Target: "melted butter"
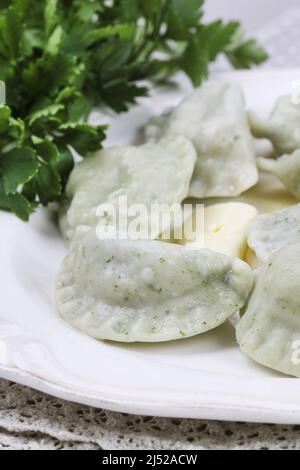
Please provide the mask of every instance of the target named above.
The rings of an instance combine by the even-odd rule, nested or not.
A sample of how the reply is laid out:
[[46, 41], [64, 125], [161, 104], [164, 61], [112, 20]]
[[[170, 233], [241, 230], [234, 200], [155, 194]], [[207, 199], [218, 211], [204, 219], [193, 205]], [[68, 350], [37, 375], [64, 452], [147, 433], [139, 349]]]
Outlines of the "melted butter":
[[260, 214], [273, 212], [287, 208], [299, 203], [299, 201], [291, 195], [277, 178], [273, 175], [261, 171], [260, 175], [260, 179], [257, 185], [240, 196], [236, 198], [217, 198], [198, 201], [206, 206], [228, 202], [240, 202], [252, 205], [257, 209]]
[[[292, 196], [275, 176], [261, 171], [259, 181], [257, 185], [249, 190], [238, 198], [218, 198], [195, 201], [202, 204], [206, 207], [219, 205], [224, 212], [223, 216], [216, 211], [211, 212], [215, 217], [215, 221], [210, 218], [209, 223], [210, 225], [208, 230], [220, 235], [222, 234], [222, 228], [220, 231], [220, 222], [219, 218], [221, 218], [221, 225], [224, 224], [224, 216], [230, 207], [230, 203], [243, 203], [254, 207], [261, 214], [269, 213], [285, 209], [300, 202]], [[203, 244], [195, 243], [195, 248], [207, 248], [219, 251], [221, 242], [223, 254], [231, 255], [236, 254], [241, 259], [245, 261], [254, 269], [259, 268], [261, 264], [252, 251], [248, 248], [246, 243], [247, 233], [247, 228], [245, 225], [244, 230], [244, 237], [246, 246], [245, 250], [241, 249], [242, 244], [241, 237], [241, 233], [238, 241], [239, 245], [233, 246], [234, 240], [230, 239], [230, 227], [228, 227], [227, 237], [220, 241], [220, 236], [215, 238], [217, 242], [215, 247], [213, 237], [209, 237], [208, 247], [204, 240]], [[231, 219], [235, 216], [233, 212]], [[233, 220], [230, 220], [231, 224], [233, 224]], [[237, 218], [240, 216], [236, 213]]]
[[299, 203], [299, 201], [291, 195], [276, 177], [267, 173], [261, 173], [259, 183], [253, 188], [248, 191], [237, 200], [239, 200], [255, 206], [259, 213], [269, 213], [285, 209]]

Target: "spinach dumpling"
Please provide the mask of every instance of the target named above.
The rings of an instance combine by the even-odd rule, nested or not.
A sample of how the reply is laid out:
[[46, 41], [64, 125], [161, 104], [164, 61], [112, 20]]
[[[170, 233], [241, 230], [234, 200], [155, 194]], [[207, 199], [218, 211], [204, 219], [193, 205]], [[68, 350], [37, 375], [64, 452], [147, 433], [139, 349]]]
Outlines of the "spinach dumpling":
[[287, 209], [268, 214], [258, 216], [250, 225], [248, 235], [248, 244], [259, 260], [263, 262], [267, 262], [271, 255], [280, 249], [289, 245], [300, 243], [300, 203]]
[[300, 293], [300, 244], [285, 247], [272, 256], [267, 264], [258, 272], [253, 293], [250, 299], [245, 313], [237, 325], [237, 340], [242, 351], [255, 361], [263, 365], [286, 374], [300, 377]]
[[242, 90], [238, 85], [215, 82], [205, 84], [186, 99], [165, 117], [152, 119], [145, 131], [146, 137], [151, 140], [166, 136], [182, 135], [192, 141], [196, 149], [198, 156], [189, 195], [198, 198], [221, 197], [231, 197], [238, 196], [252, 187], [258, 182], [258, 173], [255, 161], [255, 152], [253, 139], [250, 133]]
[[99, 240], [92, 228], [88, 233], [73, 240], [69, 253], [63, 263], [57, 279], [57, 301], [60, 314], [65, 320], [78, 329], [97, 339], [104, 339], [122, 342], [162, 342], [197, 335], [217, 327], [241, 309], [245, 304], [253, 286], [253, 275], [249, 266], [245, 263], [211, 251], [203, 250], [192, 251], [180, 246], [157, 241]]
[[276, 152], [278, 155], [289, 154], [300, 148], [300, 104], [294, 104], [291, 95], [279, 98], [269, 118], [265, 120], [261, 118], [251, 111], [249, 114], [249, 121], [251, 130], [254, 136], [258, 138], [264, 138], [269, 139], [272, 143]]
[[300, 151], [298, 148], [293, 154], [289, 155], [285, 155], [280, 158], [276, 160], [269, 159], [263, 158], [258, 159], [258, 164], [259, 168], [270, 173], [274, 174], [282, 183], [286, 188], [296, 199], [300, 200]]
[[[126, 196], [128, 205], [135, 204], [143, 204], [149, 209], [151, 204], [163, 204], [170, 205], [182, 202], [188, 194], [190, 182], [196, 161], [196, 153], [194, 147], [186, 138], [180, 137], [162, 139], [156, 143], [151, 143], [138, 147], [116, 147], [102, 150], [94, 155], [90, 156], [76, 166], [71, 175], [66, 190], [66, 195], [68, 199], [66, 206], [62, 208], [60, 220], [61, 229], [66, 239], [71, 240], [77, 227], [81, 225], [94, 226], [98, 223], [97, 210], [101, 204], [110, 204], [118, 206], [120, 196]], [[153, 233], [153, 238], [157, 238], [160, 234], [157, 227], [158, 233]]]

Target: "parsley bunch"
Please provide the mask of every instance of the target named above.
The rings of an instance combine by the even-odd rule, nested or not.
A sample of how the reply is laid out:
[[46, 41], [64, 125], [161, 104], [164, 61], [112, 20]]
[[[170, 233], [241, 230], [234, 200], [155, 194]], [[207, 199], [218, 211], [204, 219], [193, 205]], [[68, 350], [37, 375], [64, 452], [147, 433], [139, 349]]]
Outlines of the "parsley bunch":
[[0, 79], [6, 83], [7, 105], [0, 105], [0, 208], [13, 212], [25, 222], [38, 205], [45, 205], [61, 199], [68, 177], [74, 165], [73, 150], [83, 157], [100, 148], [105, 136], [105, 127], [88, 125], [88, 117], [93, 107], [103, 103], [117, 112], [123, 112], [141, 96], [147, 96], [148, 89], [140, 83], [145, 80], [154, 82], [168, 80], [177, 70], [183, 70], [190, 78], [194, 85], [199, 85], [208, 74], [208, 66], [221, 52], [225, 53], [233, 65], [238, 68], [247, 68], [265, 61], [266, 55], [253, 39], [244, 40], [238, 23], [217, 21], [208, 25], [202, 22], [204, 0], [15, 0], [0, 0]]

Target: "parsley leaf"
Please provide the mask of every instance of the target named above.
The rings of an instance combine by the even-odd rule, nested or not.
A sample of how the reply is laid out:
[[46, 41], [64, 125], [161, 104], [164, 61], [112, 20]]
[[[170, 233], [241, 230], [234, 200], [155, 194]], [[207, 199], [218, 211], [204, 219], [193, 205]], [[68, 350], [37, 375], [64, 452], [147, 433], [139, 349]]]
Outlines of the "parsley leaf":
[[25, 184], [33, 178], [37, 172], [39, 167], [39, 163], [33, 150], [27, 147], [15, 148], [6, 153], [2, 154], [0, 158], [0, 173], [2, 176], [4, 189], [6, 194], [15, 194], [19, 186]]

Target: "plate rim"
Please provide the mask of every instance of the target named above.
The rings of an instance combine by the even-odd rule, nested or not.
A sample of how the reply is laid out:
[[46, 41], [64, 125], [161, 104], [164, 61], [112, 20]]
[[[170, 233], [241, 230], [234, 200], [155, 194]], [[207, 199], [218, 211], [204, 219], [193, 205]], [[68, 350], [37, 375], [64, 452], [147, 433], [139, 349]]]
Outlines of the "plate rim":
[[[300, 423], [300, 403], [297, 409], [291, 406], [287, 409], [271, 408], [267, 409], [258, 404], [256, 399], [252, 405], [237, 405], [233, 403], [225, 404], [221, 402], [212, 404], [205, 401], [204, 395], [196, 404], [191, 404], [184, 405], [176, 401], [172, 402], [169, 398], [153, 404], [139, 397], [138, 401], [136, 395], [132, 401], [127, 397], [121, 398], [112, 398], [112, 392], [102, 392], [101, 397], [92, 393], [85, 391], [75, 391], [66, 386], [55, 383], [29, 372], [24, 371], [16, 367], [5, 366], [0, 363], [0, 374], [3, 379], [14, 382], [18, 384], [66, 401], [118, 413], [126, 413], [135, 415], [154, 416], [164, 418], [193, 419], [238, 422], [296, 425]], [[223, 396], [222, 390], [218, 395]]]

